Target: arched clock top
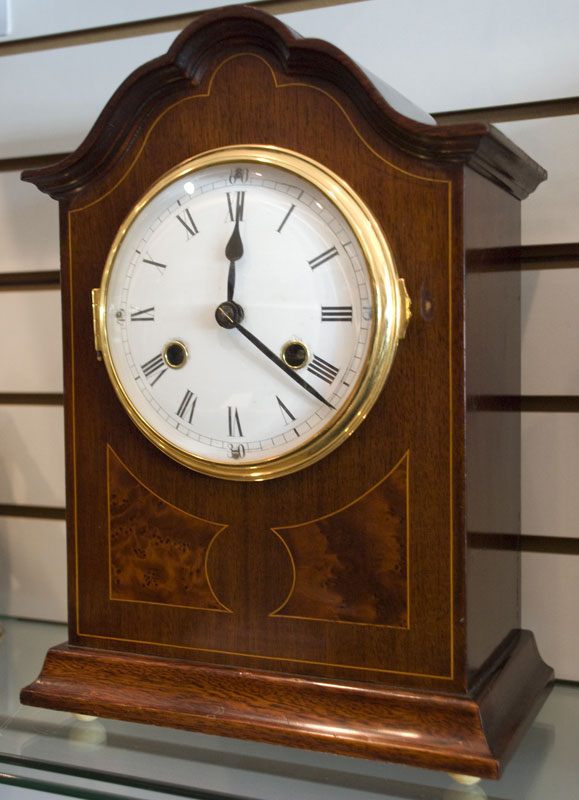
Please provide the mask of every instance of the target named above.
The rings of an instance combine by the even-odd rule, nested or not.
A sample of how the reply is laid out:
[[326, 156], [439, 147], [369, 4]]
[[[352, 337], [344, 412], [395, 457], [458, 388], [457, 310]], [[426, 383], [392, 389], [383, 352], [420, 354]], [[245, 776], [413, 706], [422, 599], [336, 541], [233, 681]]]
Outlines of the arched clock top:
[[176, 39], [166, 54], [145, 64], [130, 75], [113, 95], [78, 149], [56, 164], [23, 172], [23, 178], [59, 201], [66, 200], [110, 170], [129, 153], [140, 132], [147, 129], [164, 109], [181, 99], [204, 91], [221, 64], [234, 55], [252, 53], [264, 59], [279, 73], [278, 78], [283, 83], [299, 83], [324, 88], [330, 95], [347, 98], [371, 127], [385, 140], [402, 153], [420, 161], [442, 164], [468, 165], [519, 199], [526, 197], [546, 176], [546, 172], [489, 124], [479, 123], [440, 126], [428, 123], [427, 114], [420, 118], [393, 100], [388, 88], [371, 78], [337, 47], [320, 40], [302, 38], [274, 17], [246, 5], [205, 13], [188, 26]]

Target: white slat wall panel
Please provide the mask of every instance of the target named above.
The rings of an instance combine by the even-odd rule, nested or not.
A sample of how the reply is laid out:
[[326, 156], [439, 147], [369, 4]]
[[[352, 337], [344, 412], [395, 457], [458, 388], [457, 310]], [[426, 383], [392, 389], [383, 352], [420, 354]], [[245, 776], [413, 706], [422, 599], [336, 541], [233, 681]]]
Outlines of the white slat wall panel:
[[[579, 328], [577, 302], [579, 295], [579, 269], [551, 269], [547, 270], [532, 270], [523, 273], [522, 296], [522, 334], [523, 340], [522, 395], [579, 395]], [[579, 197], [575, 209], [579, 225]], [[574, 240], [579, 241], [579, 228]]]
[[[554, 117], [497, 124], [499, 128], [548, 171], [549, 179], [523, 202], [523, 223], [522, 236], [524, 244], [547, 244], [579, 241], [579, 163], [577, 149], [579, 138], [579, 115], [561, 117]], [[579, 95], [579, 69], [574, 89], [575, 95]]]
[[[0, 153], [4, 158], [65, 152], [75, 149], [85, 137], [101, 109], [125, 77], [141, 64], [165, 52], [175, 37], [175, 33], [150, 36], [4, 56], [0, 66], [0, 96], [12, 112], [5, 116], [0, 127]], [[90, 93], [85, 90], [87, 85], [91, 87]]]
[[0, 408], [0, 441], [2, 445], [0, 452], [0, 504], [14, 504], [28, 506], [43, 506], [63, 508], [65, 504], [64, 457], [64, 423], [62, 406], [22, 405], [2, 404]]
[[576, 34], [579, 29], [579, 4], [574, 0], [487, 0], [477, 3], [460, 0], [369, 0], [364, 2], [281, 15], [280, 19], [304, 36], [318, 37], [336, 44], [356, 61], [430, 113], [459, 109], [487, 107], [578, 95], [579, 57]]
[[533, 630], [543, 655], [556, 668], [556, 677], [561, 680], [578, 681], [577, 669], [579, 642], [579, 635], [577, 621], [577, 599], [579, 595], [579, 557], [546, 553], [536, 553], [524, 552], [522, 556], [522, 623], [525, 627]]
[[[55, 270], [59, 269], [59, 239], [58, 206], [50, 197], [38, 191], [35, 187], [20, 180], [20, 171], [0, 172], [0, 273], [30, 271]], [[4, 64], [0, 59], [0, 73]]]
[[62, 392], [62, 355], [60, 293], [54, 290], [10, 291], [0, 292], [0, 391], [26, 393]]
[[10, 616], [57, 621], [66, 621], [66, 593], [62, 590], [66, 585], [66, 540], [65, 523], [60, 521], [18, 518], [0, 515], [0, 607], [3, 614]]
[[[570, 537], [577, 538], [579, 514], [579, 415], [570, 413], [528, 413], [523, 414], [522, 425], [522, 529], [526, 535], [535, 536]], [[579, 596], [576, 592], [574, 600], [576, 605]], [[579, 640], [579, 626], [576, 634]]]
[[158, 17], [161, 11], [164, 16], [203, 11], [211, 8], [236, 4], [237, 0], [172, 0], [164, 0], [161, 9], [157, 0], [102, 0], [98, 3], [80, 3], [76, 0], [60, 0], [49, 3], [44, 0], [18, 0], [12, 3], [11, 14], [11, 31], [4, 39], [10, 41], [24, 38], [41, 36], [129, 22], [136, 20], [144, 20]]
[[[480, 5], [459, 0], [368, 0], [330, 5], [283, 14], [282, 20], [305, 36], [317, 36], [332, 41], [370, 71], [431, 113], [579, 96], [579, 4], [574, 0], [510, 0], [490, 0]], [[159, 33], [63, 47], [29, 48], [0, 57], [0, 159], [65, 152], [79, 145], [110, 95], [133, 68], [165, 51], [176, 33]], [[527, 413], [523, 415], [523, 534], [560, 540], [579, 539], [579, 414]], [[579, 395], [578, 340], [579, 269], [544, 269], [523, 274], [523, 395]], [[523, 237], [525, 245], [579, 242], [579, 115], [500, 123], [499, 127], [550, 172], [549, 181], [523, 203]], [[65, 613], [64, 522], [0, 516], [0, 613], [62, 619]], [[0, 291], [0, 393], [62, 391], [59, 295], [57, 290], [29, 291]], [[573, 612], [579, 599], [579, 556], [544, 552], [523, 553], [523, 623], [536, 632], [541, 652], [563, 678], [579, 680], [579, 638]], [[14, 436], [0, 438], [0, 504], [50, 505], [63, 503], [61, 423], [53, 422], [61, 408], [0, 406], [0, 419], [11, 420]], [[58, 264], [57, 205], [32, 187], [20, 184], [16, 172], [0, 172], [0, 273], [54, 270]], [[48, 9], [42, 0], [20, 0], [15, 6], [12, 39], [150, 18], [160, 13], [152, 0], [107, 0], [95, 5], [64, 0]], [[165, 0], [163, 16], [210, 7], [208, 0]], [[22, 477], [38, 436], [43, 445], [29, 476]], [[295, 7], [307, 7], [309, 0], [300, 0]], [[88, 80], [92, 91], [83, 91]]]

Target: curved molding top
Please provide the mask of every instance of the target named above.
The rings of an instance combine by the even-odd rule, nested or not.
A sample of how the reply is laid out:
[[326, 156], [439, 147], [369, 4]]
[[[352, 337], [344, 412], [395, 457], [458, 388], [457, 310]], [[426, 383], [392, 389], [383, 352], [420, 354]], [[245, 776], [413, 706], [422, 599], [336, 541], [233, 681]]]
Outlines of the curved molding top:
[[[129, 146], [137, 131], [152, 118], [154, 111], [202, 86], [223, 59], [238, 52], [253, 52], [269, 59], [289, 79], [317, 85], [321, 82], [346, 94], [372, 127], [389, 143], [411, 157], [430, 162], [468, 165], [518, 198], [525, 198], [547, 176], [544, 170], [490, 124], [474, 123], [441, 126], [431, 123], [426, 114], [419, 121], [410, 106], [401, 106], [387, 88], [383, 90], [356, 64], [338, 48], [322, 40], [302, 38], [274, 17], [249, 6], [235, 6], [203, 14], [179, 35], [166, 54], [145, 64], [130, 75], [109, 100], [86, 138], [75, 151], [56, 164], [24, 172], [22, 177], [56, 199], [63, 201], [111, 168]], [[396, 108], [407, 111], [407, 117]]]

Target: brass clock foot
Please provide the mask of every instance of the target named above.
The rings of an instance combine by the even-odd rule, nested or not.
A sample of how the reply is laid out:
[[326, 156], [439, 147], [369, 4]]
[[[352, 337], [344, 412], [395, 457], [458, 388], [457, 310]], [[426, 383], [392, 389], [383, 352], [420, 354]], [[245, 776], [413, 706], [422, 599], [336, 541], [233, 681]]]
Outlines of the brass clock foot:
[[98, 717], [75, 713], [73, 715], [74, 720], [70, 726], [68, 737], [69, 743], [85, 748], [89, 746], [93, 748], [99, 748], [106, 744], [107, 738], [107, 732], [105, 727]]
[[449, 775], [455, 782], [465, 786], [472, 786], [477, 784], [481, 781], [480, 777], [466, 775], [462, 774], [454, 773], [448, 773]]

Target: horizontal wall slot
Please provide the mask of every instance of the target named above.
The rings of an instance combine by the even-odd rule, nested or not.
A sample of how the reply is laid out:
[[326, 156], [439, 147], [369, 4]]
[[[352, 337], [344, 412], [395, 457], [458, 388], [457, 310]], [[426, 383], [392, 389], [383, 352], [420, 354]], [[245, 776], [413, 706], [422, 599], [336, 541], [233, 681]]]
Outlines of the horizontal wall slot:
[[56, 406], [63, 405], [64, 397], [62, 393], [16, 393], [0, 392], [0, 405], [27, 405]]
[[34, 290], [52, 288], [58, 289], [60, 285], [60, 270], [54, 270], [54, 271], [20, 272], [0, 273], [0, 291], [11, 290]]
[[39, 506], [8, 504], [0, 504], [0, 516], [9, 517], [19, 517], [56, 520], [64, 520], [66, 515], [65, 509], [63, 508], [48, 506]]
[[574, 413], [579, 412], [579, 396], [529, 395], [474, 395], [467, 398], [467, 411], [497, 411], [528, 412], [563, 413]]
[[579, 114], [579, 97], [568, 97], [555, 99], [497, 106], [436, 113], [432, 115], [439, 124], [455, 124], [484, 121], [490, 123], [507, 122], [552, 117], [558, 117]]
[[478, 532], [468, 532], [468, 544], [475, 549], [502, 550], [528, 552], [537, 552], [567, 555], [579, 555], [579, 538], [573, 537], [532, 536], [524, 535], [488, 533]]

